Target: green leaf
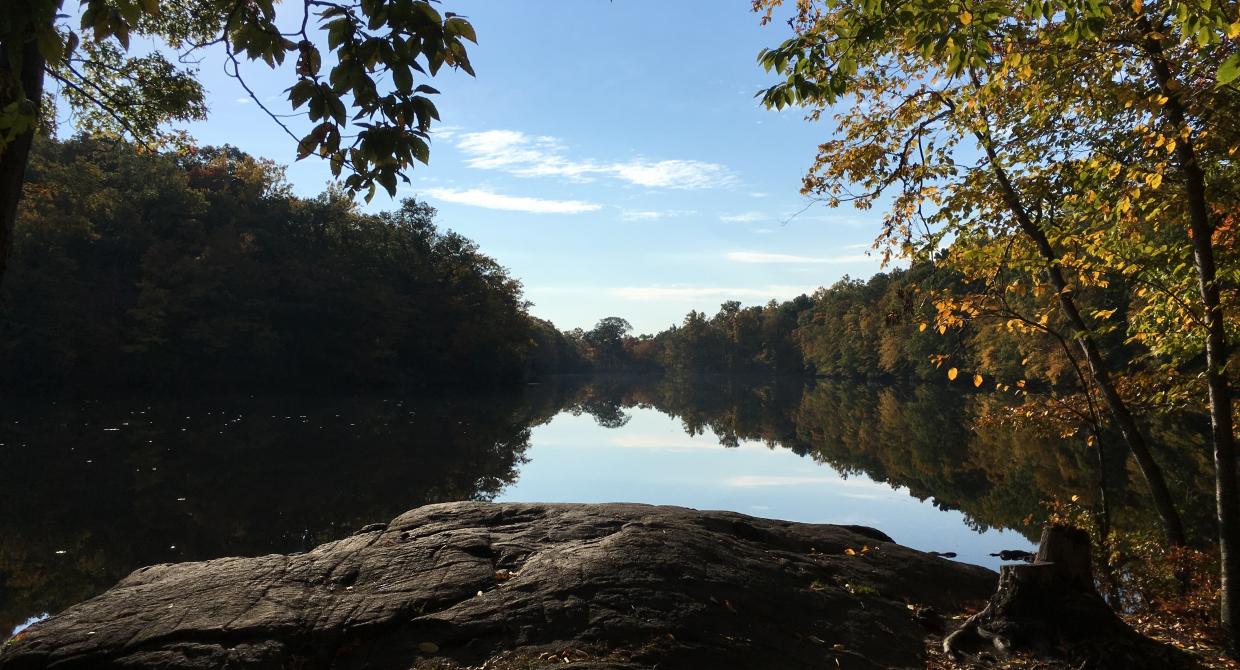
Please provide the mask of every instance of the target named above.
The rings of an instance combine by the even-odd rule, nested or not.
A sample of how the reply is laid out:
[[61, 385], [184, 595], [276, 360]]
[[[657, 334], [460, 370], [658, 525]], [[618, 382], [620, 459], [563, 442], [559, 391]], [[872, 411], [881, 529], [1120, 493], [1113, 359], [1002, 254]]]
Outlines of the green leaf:
[[447, 20], [444, 25], [445, 33], [451, 36], [458, 36], [468, 40], [476, 44], [477, 40], [475, 31], [471, 24], [463, 18], [458, 17], [454, 17]]
[[411, 147], [414, 157], [420, 162], [428, 165], [430, 152], [427, 144], [417, 137], [411, 139]]
[[300, 108], [303, 105], [316, 93], [317, 89], [313, 81], [306, 79], [302, 79], [289, 89], [289, 99], [294, 109]]
[[408, 94], [412, 91], [413, 80], [411, 71], [408, 66], [402, 63], [396, 63], [391, 68], [393, 81], [399, 91], [404, 94]]
[[1236, 53], [1226, 60], [1219, 68], [1217, 72], [1216, 78], [1218, 85], [1225, 85], [1230, 83], [1240, 75], [1240, 53]]

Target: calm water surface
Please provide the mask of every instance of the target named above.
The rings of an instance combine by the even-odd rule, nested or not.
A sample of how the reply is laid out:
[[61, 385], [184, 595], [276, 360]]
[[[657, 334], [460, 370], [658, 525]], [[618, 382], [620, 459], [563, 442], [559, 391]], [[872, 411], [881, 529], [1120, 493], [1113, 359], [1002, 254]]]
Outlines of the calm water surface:
[[[937, 387], [891, 387], [844, 384], [761, 383], [717, 379], [680, 382], [629, 380], [558, 380], [506, 394], [422, 399], [382, 397], [284, 397], [136, 398], [83, 401], [16, 401], [5, 403], [0, 433], [0, 635], [103, 591], [132, 570], [152, 563], [305, 550], [422, 504], [469, 499], [509, 501], [630, 501], [718, 509], [799, 521], [871, 525], [912, 548], [957, 553], [961, 560], [995, 567], [992, 551], [1030, 547], [1043, 500], [1078, 494], [1091, 501], [1090, 459], [1078, 445], [1016, 433], [976, 420], [987, 399]], [[1128, 476], [1119, 462], [1113, 499], [1126, 506]]]

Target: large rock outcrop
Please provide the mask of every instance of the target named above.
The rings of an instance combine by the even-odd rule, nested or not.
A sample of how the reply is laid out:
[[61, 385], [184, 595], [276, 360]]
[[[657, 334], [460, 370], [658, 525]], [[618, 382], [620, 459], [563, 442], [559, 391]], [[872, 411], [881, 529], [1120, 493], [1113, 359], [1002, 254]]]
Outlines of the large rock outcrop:
[[994, 589], [996, 574], [979, 567], [955, 563], [896, 545], [881, 533], [870, 528], [792, 523], [728, 513], [630, 504], [497, 504], [468, 502], [426, 506], [306, 553], [159, 565], [138, 570], [105, 593], [34, 626], [0, 650], [0, 669], [131, 667], [200, 668], [538, 668], [877, 668], [922, 667], [928, 610], [953, 611], [985, 599]]

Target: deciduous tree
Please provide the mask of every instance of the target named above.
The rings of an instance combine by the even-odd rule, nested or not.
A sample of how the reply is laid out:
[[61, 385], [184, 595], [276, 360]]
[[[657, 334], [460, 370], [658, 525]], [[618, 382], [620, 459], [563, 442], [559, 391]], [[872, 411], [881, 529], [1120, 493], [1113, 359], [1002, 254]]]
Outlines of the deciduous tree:
[[[445, 65], [473, 73], [464, 42], [477, 40], [468, 20], [451, 12], [439, 13], [433, 0], [310, 0], [281, 4], [271, 0], [81, 0], [79, 7], [65, 7], [64, 0], [7, 0], [0, 5], [0, 280], [11, 252], [13, 227], [32, 138], [53, 119], [56, 100], [69, 106], [81, 131], [127, 138], [154, 146], [170, 139], [167, 123], [206, 117], [204, 92], [190, 64], [202, 50], [217, 50], [225, 60], [226, 71], [240, 82], [252, 99], [294, 142], [298, 159], [315, 154], [325, 159], [350, 192], [364, 192], [369, 200], [380, 186], [391, 195], [415, 162], [428, 162], [430, 125], [440, 117], [429, 96], [438, 91], [416, 79], [433, 76]], [[291, 109], [305, 121], [290, 124], [286, 114], [277, 114], [246, 84], [245, 67], [255, 62], [276, 70], [288, 59], [297, 62], [286, 92]], [[144, 54], [129, 50], [132, 38], [151, 37], [161, 47]], [[164, 52], [180, 56], [174, 64]]]

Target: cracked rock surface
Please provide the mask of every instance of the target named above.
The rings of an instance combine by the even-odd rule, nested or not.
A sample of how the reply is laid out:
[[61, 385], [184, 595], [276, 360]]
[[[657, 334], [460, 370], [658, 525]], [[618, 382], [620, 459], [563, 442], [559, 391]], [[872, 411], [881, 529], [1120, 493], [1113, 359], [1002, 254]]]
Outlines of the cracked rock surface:
[[944, 560], [894, 544], [883, 533], [864, 527], [793, 523], [729, 513], [632, 504], [539, 504], [462, 502], [425, 506], [305, 553], [158, 565], [137, 570], [108, 591], [32, 627], [0, 651], [0, 669], [57, 668], [470, 668], [882, 668], [923, 666], [926, 611], [952, 612], [991, 595], [997, 575], [983, 568]]

